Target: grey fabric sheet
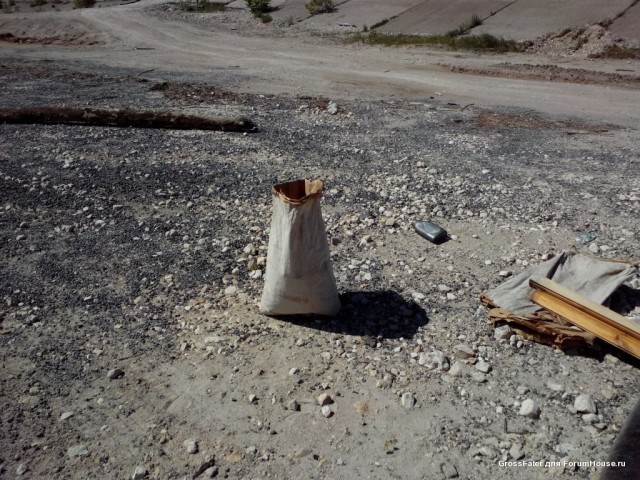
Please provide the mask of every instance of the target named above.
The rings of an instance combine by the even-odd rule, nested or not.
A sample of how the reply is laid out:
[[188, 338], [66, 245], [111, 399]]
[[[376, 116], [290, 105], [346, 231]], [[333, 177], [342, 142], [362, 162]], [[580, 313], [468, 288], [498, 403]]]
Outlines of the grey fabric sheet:
[[492, 300], [494, 304], [515, 314], [521, 315], [538, 311], [542, 308], [530, 300], [530, 295], [533, 290], [529, 285], [529, 280], [533, 278], [546, 277], [599, 304], [604, 304], [612, 293], [622, 285], [633, 277], [636, 267], [627, 263], [621, 262], [607, 261], [570, 251], [563, 252], [549, 260], [528, 269], [500, 285], [486, 294]]

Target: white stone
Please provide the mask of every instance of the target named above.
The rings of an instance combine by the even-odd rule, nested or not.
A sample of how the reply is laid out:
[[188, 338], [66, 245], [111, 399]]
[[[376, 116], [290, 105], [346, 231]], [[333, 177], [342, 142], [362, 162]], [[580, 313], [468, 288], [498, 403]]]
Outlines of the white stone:
[[539, 417], [540, 413], [540, 409], [532, 399], [527, 399], [522, 402], [520, 409], [518, 413], [519, 415], [524, 416], [535, 419]]
[[447, 370], [449, 369], [449, 361], [444, 354], [444, 353], [438, 350], [434, 350], [434, 351], [426, 353], [427, 352], [422, 353], [419, 358], [418, 363], [430, 369]]
[[198, 446], [197, 442], [193, 439], [188, 439], [183, 442], [184, 446], [188, 454], [196, 454], [198, 451]]
[[321, 412], [324, 417], [327, 418], [331, 417], [333, 414], [333, 412], [330, 406], [326, 405], [322, 407]]
[[552, 380], [548, 380], [546, 386], [551, 390], [556, 392], [560, 392], [564, 391], [564, 385], [560, 383], [556, 382]]
[[75, 412], [69, 411], [62, 413], [59, 419], [59, 421], [63, 421], [73, 416]]
[[451, 463], [444, 463], [441, 465], [441, 469], [445, 479], [451, 479], [456, 478], [458, 477], [458, 473], [456, 467]]
[[333, 404], [334, 402], [333, 398], [329, 394], [325, 393], [323, 393], [318, 396], [316, 400], [317, 400], [318, 405], [323, 406]]
[[67, 453], [69, 457], [74, 458], [83, 457], [87, 457], [89, 456], [89, 452], [86, 446], [81, 444], [80, 444], [68, 448]]
[[406, 392], [402, 395], [401, 400], [401, 402], [402, 406], [406, 409], [412, 409], [416, 402], [415, 398], [412, 393], [408, 392]]
[[520, 444], [514, 443], [511, 447], [509, 451], [509, 453], [510, 457], [514, 460], [519, 460], [525, 456], [525, 455]]
[[137, 466], [134, 471], [133, 475], [132, 476], [132, 480], [139, 480], [143, 479], [147, 477], [148, 473], [147, 469], [143, 466]]
[[463, 375], [464, 373], [464, 365], [461, 361], [456, 361], [451, 366], [448, 372], [449, 375], [453, 377], [459, 377]]
[[592, 424], [597, 423], [599, 419], [597, 414], [593, 413], [588, 413], [581, 416], [584, 422], [588, 424]]
[[477, 370], [483, 373], [488, 373], [490, 372], [492, 368], [490, 364], [489, 363], [482, 360], [480, 360], [474, 365]]
[[121, 378], [125, 375], [124, 371], [118, 368], [115, 368], [108, 371], [107, 376], [108, 379], [113, 380]]
[[597, 407], [595, 402], [589, 394], [580, 394], [575, 398], [574, 405], [576, 412], [581, 413], [597, 413]]
[[462, 359], [467, 359], [475, 357], [475, 354], [472, 348], [465, 344], [459, 344], [453, 347], [456, 357]]
[[497, 327], [494, 331], [494, 338], [499, 341], [502, 340], [506, 340], [510, 338], [512, 336], [513, 332], [511, 328], [507, 325], [502, 325], [504, 326]]

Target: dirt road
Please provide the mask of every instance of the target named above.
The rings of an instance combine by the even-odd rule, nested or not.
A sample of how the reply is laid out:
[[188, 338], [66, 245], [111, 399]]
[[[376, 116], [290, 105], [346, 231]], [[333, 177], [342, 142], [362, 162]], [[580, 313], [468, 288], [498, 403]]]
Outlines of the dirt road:
[[548, 81], [501, 78], [454, 73], [442, 65], [473, 64], [476, 68], [485, 69], [500, 63], [555, 63], [570, 67], [604, 71], [621, 70], [631, 75], [637, 75], [635, 67], [623, 61], [608, 61], [551, 59], [521, 54], [480, 56], [473, 53], [434, 52], [419, 48], [386, 49], [359, 45], [347, 45], [313, 35], [296, 37], [267, 34], [264, 26], [255, 24], [257, 34], [246, 35], [214, 25], [208, 28], [178, 21], [164, 21], [148, 14], [144, 8], [161, 2], [153, 0], [130, 5], [111, 8], [76, 11], [63, 15], [54, 13], [23, 15], [0, 22], [0, 31], [30, 30], [36, 36], [46, 24], [50, 36], [52, 31], [68, 32], [70, 27], [81, 25], [84, 33], [88, 32], [104, 44], [99, 47], [1, 44], [0, 56], [16, 56], [65, 62], [81, 60], [114, 67], [137, 67], [145, 70], [190, 72], [210, 78], [213, 72], [218, 79], [233, 78], [234, 87], [240, 90], [275, 94], [318, 95], [349, 99], [388, 98], [425, 98], [436, 96], [444, 100], [481, 106], [511, 106], [559, 116], [579, 117], [587, 121], [610, 123], [630, 127], [637, 127], [640, 102], [640, 90], [611, 86], [560, 84]]

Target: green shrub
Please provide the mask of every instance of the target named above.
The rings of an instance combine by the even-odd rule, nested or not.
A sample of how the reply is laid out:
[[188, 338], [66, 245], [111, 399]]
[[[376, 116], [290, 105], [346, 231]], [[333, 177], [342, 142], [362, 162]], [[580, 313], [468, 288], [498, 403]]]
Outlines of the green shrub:
[[259, 14], [255, 14], [256, 18], [260, 19], [262, 23], [269, 23], [272, 21], [272, 17], [270, 14], [266, 13], [263, 13]]
[[373, 30], [388, 23], [389, 19], [384, 19], [376, 23], [371, 26], [371, 30]]
[[481, 18], [474, 12], [469, 20], [458, 26], [458, 28], [447, 32], [447, 35], [452, 36], [458, 36], [462, 35], [466, 33], [473, 28], [482, 24]]
[[251, 12], [254, 16], [258, 17], [262, 14], [266, 14], [272, 10], [270, 3], [270, 0], [245, 0], [248, 7]]
[[305, 6], [309, 12], [313, 15], [331, 12], [335, 10], [335, 6], [332, 0], [310, 0]]
[[90, 8], [94, 6], [95, 6], [96, 0], [74, 0], [74, 4], [75, 8]]
[[481, 50], [499, 53], [522, 51], [521, 45], [514, 41], [495, 37], [489, 34], [460, 36], [442, 35], [430, 35], [426, 36], [418, 35], [392, 34], [383, 34], [371, 32], [367, 35], [359, 33], [351, 37], [350, 42], [361, 42], [371, 44], [387, 46], [402, 46], [435, 45], [447, 47], [453, 50]]
[[211, 2], [207, 0], [196, 0], [195, 2], [187, 1], [181, 1], [179, 4], [180, 9], [184, 11], [191, 12], [220, 12], [226, 10], [226, 4], [217, 2]]

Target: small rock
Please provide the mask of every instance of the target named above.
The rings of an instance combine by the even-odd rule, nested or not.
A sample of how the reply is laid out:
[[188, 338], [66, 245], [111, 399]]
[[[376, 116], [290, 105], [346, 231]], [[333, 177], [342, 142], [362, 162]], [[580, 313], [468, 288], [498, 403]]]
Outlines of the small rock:
[[63, 421], [73, 416], [75, 412], [69, 411], [62, 413], [59, 419], [59, 421]]
[[119, 368], [115, 368], [108, 371], [107, 376], [108, 379], [113, 380], [122, 378], [125, 374], [125, 372]]
[[523, 453], [522, 445], [515, 443], [510, 447], [509, 454], [511, 458], [515, 460], [519, 460], [525, 456], [524, 451]]
[[439, 284], [437, 287], [438, 291], [443, 292], [443, 293], [450, 292], [452, 289], [448, 286], [443, 284]]
[[196, 440], [192, 439], [188, 439], [183, 442], [183, 444], [188, 454], [197, 454], [199, 449]]
[[322, 415], [326, 418], [330, 418], [333, 414], [333, 412], [330, 406], [326, 405], [322, 407], [321, 411]]
[[203, 473], [204, 477], [207, 478], [213, 478], [217, 476], [218, 474], [218, 468], [214, 466], [207, 468]]
[[502, 340], [506, 340], [510, 338], [513, 333], [512, 329], [507, 325], [502, 325], [504, 326], [497, 327], [494, 332], [494, 338], [499, 341]]
[[333, 398], [329, 394], [325, 393], [321, 394], [317, 397], [317, 399], [318, 405], [323, 406], [333, 404], [334, 402]]
[[416, 400], [412, 393], [408, 392], [406, 392], [402, 395], [401, 399], [401, 403], [402, 405], [405, 409], [410, 409], [414, 407], [416, 402]]
[[589, 246], [589, 251], [594, 254], [599, 252], [599, 246], [594, 242], [592, 242]]
[[258, 397], [256, 395], [252, 394], [248, 396], [248, 399], [249, 403], [254, 404], [256, 404], [258, 401]]
[[246, 451], [247, 454], [252, 456], [256, 455], [258, 451], [257, 447], [253, 446], [251, 446], [247, 448]]
[[447, 370], [449, 369], [449, 361], [442, 351], [435, 350], [427, 353], [421, 353], [419, 358], [418, 363], [430, 369]]
[[483, 373], [488, 373], [490, 372], [492, 368], [490, 364], [489, 363], [482, 360], [480, 360], [474, 365], [477, 370]]
[[523, 385], [519, 385], [516, 389], [516, 390], [519, 395], [523, 395], [527, 394], [530, 390], [527, 386]]
[[28, 469], [26, 465], [24, 463], [20, 463], [16, 469], [16, 476], [20, 477], [26, 473]]
[[441, 468], [441, 470], [446, 480], [447, 479], [451, 479], [456, 478], [458, 477], [458, 473], [456, 467], [451, 463], [445, 462], [447, 463], [442, 463]]
[[461, 361], [456, 361], [451, 366], [448, 372], [449, 375], [455, 377], [459, 377], [463, 375], [464, 373], [464, 365]]
[[540, 409], [532, 399], [527, 399], [522, 402], [520, 409], [518, 413], [519, 415], [528, 417], [533, 419], [537, 419], [540, 414]]
[[457, 298], [457, 296], [453, 293], [452, 292], [448, 292], [446, 295], [447, 300], [456, 300]]
[[564, 391], [564, 385], [561, 384], [552, 380], [549, 380], [546, 385], [551, 390], [556, 392], [560, 392]]
[[575, 445], [571, 443], [565, 442], [557, 445], [554, 449], [557, 453], [563, 454], [569, 454], [573, 452], [577, 449]]
[[134, 471], [133, 475], [132, 476], [132, 480], [138, 480], [143, 479], [147, 477], [148, 473], [147, 469], [143, 466], [137, 466]]
[[593, 424], [598, 422], [598, 415], [594, 413], [588, 413], [583, 415], [582, 414], [582, 418], [585, 423], [589, 424]]
[[338, 110], [338, 107], [336, 103], [337, 102], [331, 101], [327, 104], [326, 110], [329, 114], [333, 115], [337, 114]]
[[595, 402], [589, 394], [580, 394], [575, 398], [574, 405], [576, 412], [581, 413], [597, 413], [597, 407]]
[[289, 410], [296, 411], [300, 411], [301, 409], [301, 407], [299, 403], [295, 400], [292, 400], [288, 402], [287, 407]]
[[507, 278], [511, 276], [514, 273], [508, 270], [501, 270], [498, 275], [503, 278]]
[[294, 367], [289, 370], [289, 375], [293, 376], [294, 375], [298, 374], [300, 371], [300, 369], [296, 367]]
[[70, 458], [87, 457], [89, 456], [89, 452], [87, 447], [85, 446], [87, 445], [79, 444], [68, 448], [67, 453]]
[[359, 245], [367, 245], [367, 244], [372, 242], [373, 240], [372, 236], [370, 235], [366, 235], [362, 237], [359, 243], [361, 244]]
[[475, 354], [472, 348], [465, 344], [459, 344], [453, 347], [454, 351], [457, 358], [463, 359], [467, 359], [475, 357]]
[[484, 456], [488, 458], [494, 458], [497, 456], [496, 451], [491, 447], [487, 446], [483, 446], [479, 448], [479, 453]]
[[232, 296], [237, 294], [238, 290], [238, 289], [235, 285], [231, 285], [224, 290], [225, 295]]

